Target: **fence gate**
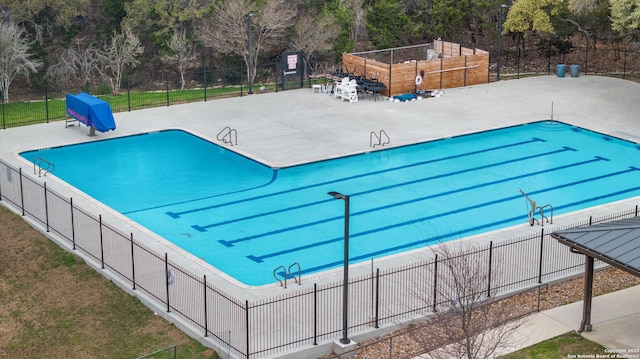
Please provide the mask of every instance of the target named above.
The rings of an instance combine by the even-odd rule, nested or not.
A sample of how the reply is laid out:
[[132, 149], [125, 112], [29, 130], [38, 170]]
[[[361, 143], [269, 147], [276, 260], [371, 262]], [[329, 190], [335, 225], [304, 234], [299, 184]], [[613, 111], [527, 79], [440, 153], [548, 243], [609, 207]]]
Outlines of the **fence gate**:
[[276, 79], [278, 90], [298, 89], [304, 87], [305, 66], [304, 62], [303, 51], [294, 52], [286, 51], [281, 54], [281, 58], [277, 63], [277, 79]]

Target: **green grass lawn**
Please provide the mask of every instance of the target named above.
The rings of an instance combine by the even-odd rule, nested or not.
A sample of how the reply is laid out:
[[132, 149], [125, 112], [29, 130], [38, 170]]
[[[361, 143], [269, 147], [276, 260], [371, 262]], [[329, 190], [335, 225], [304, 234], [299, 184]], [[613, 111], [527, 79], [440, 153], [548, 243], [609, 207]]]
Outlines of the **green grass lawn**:
[[604, 347], [596, 343], [590, 341], [584, 338], [575, 332], [571, 332], [548, 340], [505, 356], [501, 357], [503, 359], [529, 359], [533, 358], [556, 359], [564, 359], [569, 358], [574, 355], [584, 355], [589, 356], [598, 354], [602, 355], [606, 355]]
[[[21, 217], [0, 206], [0, 295], [0, 358], [115, 358], [132, 359], [175, 345], [178, 358], [212, 359], [219, 358], [215, 352], [191, 338], [145, 306], [135, 297], [131, 296], [85, 263], [81, 258], [64, 250], [27, 224]], [[173, 351], [168, 351], [152, 358], [173, 358]]]
[[[109, 104], [113, 112], [122, 112], [146, 108], [193, 102], [199, 102], [220, 97], [239, 96], [241, 92], [240, 87], [218, 87], [216, 88], [209, 88], [162, 91], [137, 91], [128, 93], [124, 91], [117, 95], [103, 95], [97, 96]], [[13, 127], [67, 119], [65, 93], [52, 93], [47, 101], [43, 100], [10, 102], [2, 104], [2, 111], [0, 115], [0, 127]]]

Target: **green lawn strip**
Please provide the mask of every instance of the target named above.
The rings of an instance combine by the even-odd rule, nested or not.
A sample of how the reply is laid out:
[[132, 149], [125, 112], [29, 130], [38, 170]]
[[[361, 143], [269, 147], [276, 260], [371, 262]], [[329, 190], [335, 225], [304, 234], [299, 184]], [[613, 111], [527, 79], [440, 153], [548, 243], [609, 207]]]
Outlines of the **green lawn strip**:
[[[124, 91], [117, 95], [103, 95], [97, 96], [109, 103], [113, 113], [154, 107], [158, 107], [170, 105], [193, 102], [205, 102], [205, 95], [207, 100], [219, 97], [228, 97], [240, 94], [240, 87], [221, 87], [219, 88], [207, 88], [205, 93], [205, 88], [164, 91], [133, 91], [129, 93]], [[31, 101], [21, 101], [4, 103], [0, 115], [0, 127], [13, 127], [59, 120], [67, 118], [65, 94], [57, 93], [51, 95], [47, 102], [43, 100]]]
[[502, 359], [530, 359], [534, 358], [555, 359], [564, 359], [572, 357], [580, 357], [581, 354], [587, 357], [595, 357], [597, 354], [602, 355], [606, 355], [604, 347], [586, 339], [575, 332], [571, 332], [553, 338], [502, 357]]
[[0, 358], [135, 358], [176, 344], [179, 358], [219, 358], [216, 353], [188, 336], [145, 306], [135, 297], [130, 295], [89, 266], [79, 257], [63, 249], [32, 228], [17, 215], [0, 206], [0, 259], [0, 300], [4, 303], [0, 307], [0, 337]]

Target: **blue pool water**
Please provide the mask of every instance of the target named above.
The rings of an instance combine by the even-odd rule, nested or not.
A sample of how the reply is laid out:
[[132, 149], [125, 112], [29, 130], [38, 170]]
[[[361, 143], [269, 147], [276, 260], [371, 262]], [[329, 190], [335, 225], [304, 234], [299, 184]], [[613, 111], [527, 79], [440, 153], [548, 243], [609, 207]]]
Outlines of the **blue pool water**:
[[552, 203], [556, 215], [640, 195], [640, 148], [637, 144], [556, 122], [545, 121], [281, 169], [272, 169], [185, 132], [173, 130], [22, 153], [29, 160], [39, 156], [55, 164], [55, 175], [243, 283], [250, 285], [261, 285], [274, 282], [273, 269], [299, 263], [304, 275], [342, 266], [344, 202], [332, 198], [326, 192], [335, 191], [350, 195], [350, 262], [355, 263], [423, 247], [444, 241], [525, 223], [527, 219], [527, 205], [518, 188], [522, 189], [540, 204]]

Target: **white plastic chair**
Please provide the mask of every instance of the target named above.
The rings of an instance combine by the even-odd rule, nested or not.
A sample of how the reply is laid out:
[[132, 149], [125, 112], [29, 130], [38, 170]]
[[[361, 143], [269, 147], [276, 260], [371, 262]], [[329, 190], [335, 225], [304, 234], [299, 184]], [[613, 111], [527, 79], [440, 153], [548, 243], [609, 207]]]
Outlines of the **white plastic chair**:
[[342, 89], [341, 100], [347, 100], [351, 103], [359, 102], [358, 101], [357, 86], [357, 82], [355, 79], [351, 80], [350, 80], [346, 88], [344, 86]]
[[334, 98], [342, 97], [343, 90], [349, 87], [349, 79], [348, 77], [344, 77], [340, 83], [336, 83], [334, 91]]

